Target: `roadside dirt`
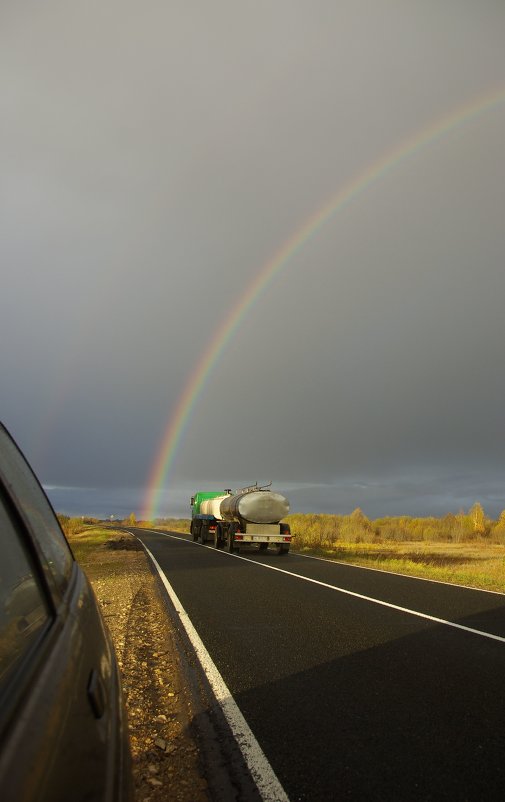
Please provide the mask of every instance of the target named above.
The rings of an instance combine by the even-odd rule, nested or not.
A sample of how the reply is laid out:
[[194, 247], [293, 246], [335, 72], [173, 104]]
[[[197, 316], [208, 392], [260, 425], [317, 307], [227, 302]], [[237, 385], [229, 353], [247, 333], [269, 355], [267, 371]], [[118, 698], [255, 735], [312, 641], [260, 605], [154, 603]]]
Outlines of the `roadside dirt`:
[[197, 738], [192, 725], [192, 699], [176, 644], [176, 634], [169, 620], [147, 557], [135, 538], [126, 534], [111, 534], [111, 538], [82, 564], [91, 582], [113, 639], [122, 675], [123, 688], [128, 716], [135, 789], [135, 802], [209, 802], [210, 794], [201, 763]]

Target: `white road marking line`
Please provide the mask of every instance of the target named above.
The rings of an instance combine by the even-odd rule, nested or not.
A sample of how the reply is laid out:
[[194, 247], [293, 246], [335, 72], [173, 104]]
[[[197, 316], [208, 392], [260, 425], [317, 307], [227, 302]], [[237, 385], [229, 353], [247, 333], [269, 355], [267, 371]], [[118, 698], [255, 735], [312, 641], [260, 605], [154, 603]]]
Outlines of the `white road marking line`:
[[[505, 643], [505, 637], [492, 634], [469, 627], [444, 619], [397, 605], [343, 588], [292, 572], [262, 562], [258, 562], [238, 555], [223, 551], [213, 549], [220, 554], [242, 560], [256, 566], [288, 575], [329, 589], [385, 607], [439, 624], [503, 643]], [[156, 534], [162, 534], [173, 539], [181, 540], [187, 543], [192, 541], [166, 533], [156, 532]], [[193, 544], [207, 548], [212, 548], [196, 543]]]
[[159, 575], [192, 644], [208, 679], [217, 700], [226, 718], [264, 802], [289, 802], [289, 799], [247, 723], [187, 614], [166, 576], [150, 550], [144, 545]]
[[464, 585], [451, 582], [397, 572], [370, 566], [365, 566], [345, 561], [335, 560], [314, 555], [304, 554], [298, 552], [293, 552], [296, 556], [314, 560], [346, 566], [370, 571], [374, 571], [382, 573], [425, 582], [430, 582], [436, 584], [446, 585], [450, 587], [459, 588], [475, 591], [480, 593], [484, 593], [505, 596], [505, 593], [493, 590]]

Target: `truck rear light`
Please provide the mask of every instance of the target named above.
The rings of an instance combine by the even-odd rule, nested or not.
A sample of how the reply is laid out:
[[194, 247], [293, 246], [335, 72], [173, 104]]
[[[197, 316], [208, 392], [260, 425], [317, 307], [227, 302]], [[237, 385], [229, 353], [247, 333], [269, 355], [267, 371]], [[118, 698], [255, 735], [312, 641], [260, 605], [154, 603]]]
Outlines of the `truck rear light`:
[[291, 540], [291, 536], [285, 536], [284, 538], [283, 536], [283, 541], [288, 542], [292, 541]]
[[243, 535], [239, 534], [235, 534], [235, 540], [243, 540]]

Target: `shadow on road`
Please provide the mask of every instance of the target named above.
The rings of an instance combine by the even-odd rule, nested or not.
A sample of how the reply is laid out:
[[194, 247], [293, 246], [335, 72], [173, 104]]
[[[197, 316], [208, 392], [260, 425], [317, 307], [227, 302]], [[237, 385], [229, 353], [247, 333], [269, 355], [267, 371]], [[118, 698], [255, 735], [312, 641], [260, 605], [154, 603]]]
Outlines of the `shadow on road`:
[[[308, 801], [342, 799], [367, 800], [496, 800], [505, 798], [505, 706], [503, 702], [503, 678], [505, 674], [505, 645], [433, 624], [421, 632], [328, 662], [261, 686], [234, 692], [234, 697], [264, 749], [291, 799]], [[480, 623], [471, 617], [458, 622], [470, 627]], [[505, 605], [499, 613], [505, 616]]]

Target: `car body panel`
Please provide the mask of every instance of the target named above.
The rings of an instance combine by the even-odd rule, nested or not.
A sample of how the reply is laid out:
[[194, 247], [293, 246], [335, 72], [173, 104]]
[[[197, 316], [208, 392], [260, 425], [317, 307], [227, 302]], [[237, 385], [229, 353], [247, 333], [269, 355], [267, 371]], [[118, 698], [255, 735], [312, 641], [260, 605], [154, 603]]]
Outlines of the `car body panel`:
[[[48, 615], [20, 656], [15, 655], [13, 664], [0, 675], [0, 797], [3, 801], [76, 802], [87, 800], [117, 802], [131, 799], [132, 791], [127, 726], [117, 662], [109, 633], [104, 624], [92, 588], [82, 570], [72, 556], [64, 592], [54, 579], [55, 572], [51, 566], [42, 565], [35, 533], [26, 523], [29, 517], [19, 508], [19, 499], [24, 493], [14, 493], [5, 476], [5, 465], [1, 465], [2, 496], [13, 522], [13, 529], [2, 532], [2, 548], [7, 548], [17, 532], [23, 540], [23, 547], [30, 556], [33, 575], [23, 579], [5, 599], [1, 597], [0, 636], [5, 635], [6, 624], [29, 620], [24, 617], [30, 602], [31, 582], [35, 582], [46, 600]], [[0, 426], [0, 449], [5, 443], [6, 431]], [[44, 511], [45, 521], [50, 514]]]

